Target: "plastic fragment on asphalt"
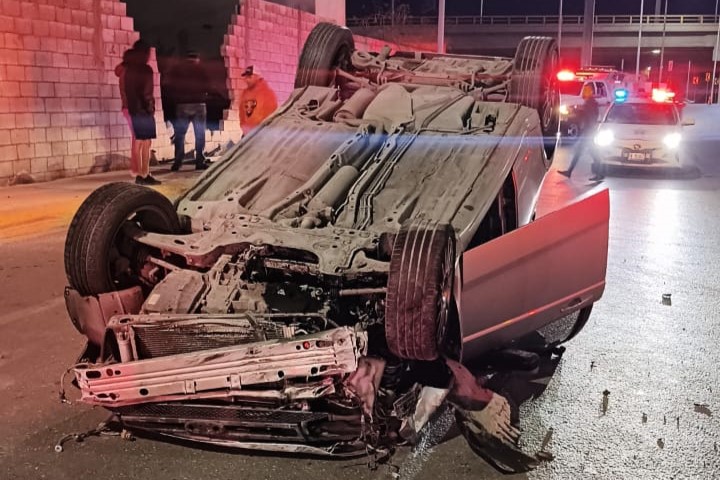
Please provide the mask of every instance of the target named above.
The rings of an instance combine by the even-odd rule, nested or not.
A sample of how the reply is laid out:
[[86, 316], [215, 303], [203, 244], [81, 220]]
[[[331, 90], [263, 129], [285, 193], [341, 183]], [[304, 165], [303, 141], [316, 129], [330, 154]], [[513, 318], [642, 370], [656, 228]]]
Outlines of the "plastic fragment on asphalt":
[[666, 294], [662, 294], [662, 304], [668, 306], [672, 306], [671, 295], [670, 293], [664, 293]]
[[603, 416], [607, 412], [609, 404], [609, 399], [610, 391], [606, 389], [606, 390], [603, 391], [602, 408], [602, 412]]
[[707, 404], [703, 404], [695, 403], [694, 406], [694, 410], [695, 412], [703, 414], [709, 417], [712, 417], [713, 415], [712, 411], [709, 409]]

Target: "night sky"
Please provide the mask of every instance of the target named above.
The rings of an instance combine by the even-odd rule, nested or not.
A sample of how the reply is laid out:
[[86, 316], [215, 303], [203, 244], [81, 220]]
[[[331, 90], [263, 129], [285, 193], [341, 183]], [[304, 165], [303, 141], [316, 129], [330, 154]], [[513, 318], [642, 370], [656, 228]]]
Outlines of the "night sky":
[[[540, 15], [545, 14], [550, 15], [557, 14], [558, 10], [559, 0], [484, 0], [484, 13], [490, 15]], [[713, 14], [715, 10], [715, 0], [668, 0], [668, 14]], [[639, 14], [641, 0], [596, 0], [596, 14]], [[390, 0], [347, 0], [347, 17], [360, 16], [384, 9], [389, 13], [390, 7]], [[481, 0], [446, 0], [446, 15], [471, 15], [480, 13]], [[402, 4], [409, 4], [412, 15], [435, 15], [437, 8], [437, 0], [395, 0], [396, 7]], [[568, 15], [578, 15], [583, 13], [584, 0], [564, 0], [564, 13]], [[645, 10], [647, 14], [654, 14], [656, 0], [645, 0]]]

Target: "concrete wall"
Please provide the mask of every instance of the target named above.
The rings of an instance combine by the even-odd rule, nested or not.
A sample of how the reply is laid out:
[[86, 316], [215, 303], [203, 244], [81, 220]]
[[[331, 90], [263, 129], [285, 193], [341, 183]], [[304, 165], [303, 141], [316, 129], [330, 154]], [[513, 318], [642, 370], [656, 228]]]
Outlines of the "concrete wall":
[[[127, 167], [131, 135], [122, 115], [117, 79], [113, 72], [123, 53], [139, 37], [132, 18], [127, 15], [125, 3], [118, 0], [0, 0], [0, 184], [23, 174], [29, 174], [37, 181]], [[297, 60], [304, 41], [313, 26], [322, 19], [316, 15], [263, 0], [238, 0], [240, 14], [232, 14], [220, 53], [228, 71], [227, 83], [232, 99], [238, 98], [244, 85], [239, 75], [247, 65], [254, 65], [267, 79], [282, 102], [292, 90]], [[156, 74], [156, 90], [158, 137], [153, 146], [159, 158], [169, 158], [172, 153], [169, 137], [172, 131], [160, 119], [159, 79]], [[237, 111], [233, 103], [223, 123], [223, 131], [211, 137], [209, 147], [240, 138]], [[357, 37], [357, 47], [379, 50], [385, 42]], [[157, 67], [153, 58], [151, 65], [156, 72]], [[192, 135], [188, 135], [188, 143], [193, 144]]]
[[75, 0], [1, 0], [0, 6], [0, 182], [24, 171], [41, 180], [87, 172], [110, 163], [118, 163], [129, 146], [128, 131], [120, 111], [119, 91], [113, 70], [124, 50], [138, 38], [131, 19], [125, 15], [125, 5], [119, 1]]
[[[237, 112], [235, 100], [239, 98], [245, 85], [240, 75], [246, 66], [253, 65], [255, 70], [262, 74], [277, 94], [279, 102], [286, 101], [293, 88], [298, 59], [306, 38], [316, 23], [323, 21], [333, 22], [335, 18], [326, 18], [282, 5], [261, 0], [245, 0], [240, 14], [233, 16], [222, 49], [228, 73], [228, 87], [233, 103], [225, 123], [225, 129], [236, 130]], [[356, 48], [378, 52], [388, 42], [360, 36], [355, 36]], [[389, 44], [393, 49], [397, 49], [399, 45]]]

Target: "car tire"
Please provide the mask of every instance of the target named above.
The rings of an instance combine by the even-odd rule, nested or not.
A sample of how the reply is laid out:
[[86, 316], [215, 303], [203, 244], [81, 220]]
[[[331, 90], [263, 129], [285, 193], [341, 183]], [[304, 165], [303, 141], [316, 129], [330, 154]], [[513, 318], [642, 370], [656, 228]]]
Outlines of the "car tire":
[[385, 312], [385, 328], [387, 344], [392, 353], [401, 359], [429, 361], [438, 358], [447, 326], [452, 297], [455, 263], [455, 239], [453, 229], [448, 225], [437, 225], [433, 227], [427, 223], [417, 223], [401, 230], [395, 239], [391, 256]]
[[[132, 255], [122, 257], [119, 247], [123, 239], [121, 230], [125, 222], [134, 221], [141, 229], [156, 233], [175, 234], [181, 232], [178, 217], [170, 201], [157, 191], [130, 183], [110, 183], [95, 190], [81, 205], [71, 222], [66, 239], [64, 254], [65, 270], [70, 286], [82, 295], [94, 295], [130, 287], [140, 283], [132, 274]], [[117, 271], [122, 259], [130, 268]], [[130, 248], [123, 242], [123, 249]]]
[[551, 161], [557, 146], [560, 121], [559, 115], [560, 97], [556, 75], [559, 64], [559, 53], [556, 41], [550, 37], [531, 36], [523, 38], [518, 45], [514, 59], [509, 92], [509, 102], [517, 103], [537, 110], [540, 120], [541, 128], [544, 139], [544, 147], [548, 161]]
[[339, 67], [349, 71], [351, 64], [351, 56], [354, 49], [353, 35], [349, 29], [334, 24], [322, 22], [318, 24], [313, 28], [305, 42], [300, 56], [295, 79], [295, 88], [310, 86], [330, 86], [334, 80], [335, 74], [334, 70]]

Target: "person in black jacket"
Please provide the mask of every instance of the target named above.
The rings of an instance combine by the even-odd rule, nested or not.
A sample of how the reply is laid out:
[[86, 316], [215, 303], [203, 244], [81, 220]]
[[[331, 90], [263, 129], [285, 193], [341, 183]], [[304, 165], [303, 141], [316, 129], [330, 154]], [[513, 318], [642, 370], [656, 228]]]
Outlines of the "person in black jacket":
[[173, 123], [174, 132], [175, 157], [171, 170], [176, 171], [180, 170], [185, 153], [185, 137], [190, 123], [192, 122], [195, 136], [195, 169], [200, 170], [206, 169], [208, 165], [204, 156], [206, 122], [207, 124], [207, 103], [209, 80], [201, 64], [197, 53], [190, 52], [185, 59], [171, 70], [168, 85], [172, 102], [176, 105], [175, 118]]
[[125, 92], [125, 71], [130, 57], [134, 53], [132, 49], [127, 49], [123, 55], [123, 61], [115, 67], [115, 74], [118, 78], [119, 82], [119, 87], [121, 99], [121, 105], [123, 116], [127, 123], [131, 133], [131, 146], [130, 173], [132, 178], [137, 178], [139, 169], [138, 164], [136, 143], [131, 117], [128, 110], [127, 104], [127, 100]]
[[150, 48], [141, 41], [137, 41], [128, 55], [125, 63], [124, 80], [125, 96], [135, 138], [135, 152], [138, 163], [138, 174], [135, 179], [136, 184], [152, 185], [161, 183], [149, 174], [150, 150], [152, 139], [156, 138], [154, 89], [153, 84], [153, 72], [151, 67], [147, 64], [150, 56]]
[[[599, 116], [599, 108], [598, 104], [594, 98], [592, 90], [589, 86], [584, 86], [582, 92], [582, 97], [584, 102], [580, 110], [581, 115], [580, 120], [582, 126], [581, 135], [575, 148], [571, 162], [567, 170], [558, 171], [560, 174], [570, 178], [575, 167], [584, 153], [588, 152], [593, 156], [592, 144]], [[591, 181], [599, 181], [603, 179], [603, 176], [597, 174], [590, 178]]]

